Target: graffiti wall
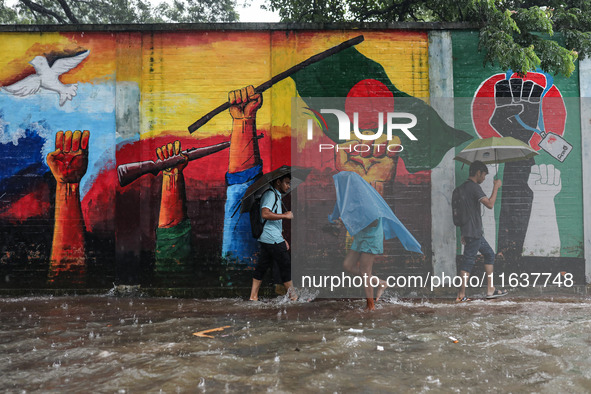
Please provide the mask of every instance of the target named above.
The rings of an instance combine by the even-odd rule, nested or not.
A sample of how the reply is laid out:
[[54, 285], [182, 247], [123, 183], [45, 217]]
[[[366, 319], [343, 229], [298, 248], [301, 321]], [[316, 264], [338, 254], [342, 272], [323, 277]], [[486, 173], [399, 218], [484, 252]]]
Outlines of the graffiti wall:
[[[578, 70], [569, 78], [552, 75], [540, 71], [519, 75], [509, 70], [503, 70], [488, 66], [483, 68], [483, 57], [477, 55], [476, 32], [453, 32], [454, 78], [454, 93], [460, 104], [455, 106], [456, 126], [481, 139], [513, 137], [538, 153], [532, 157], [521, 157], [489, 166], [489, 178], [482, 188], [490, 195], [493, 176], [502, 179], [503, 185], [493, 210], [484, 210], [482, 216], [486, 239], [498, 255], [499, 266], [506, 272], [572, 272], [579, 278], [584, 278], [584, 265], [581, 126]], [[467, 179], [467, 168], [458, 163], [456, 177], [458, 184]]]
[[[456, 125], [444, 122], [429, 105], [429, 49], [428, 32], [387, 30], [349, 31], [268, 31], [196, 30], [184, 31], [2, 33], [3, 58], [0, 63], [0, 149], [4, 158], [0, 165], [0, 287], [27, 288], [62, 287], [111, 287], [113, 283], [165, 286], [220, 287], [247, 283], [258, 256], [258, 242], [252, 237], [248, 214], [240, 214], [240, 203], [246, 189], [263, 174], [286, 164], [305, 164], [312, 172], [297, 196], [316, 193], [319, 201], [310, 206], [324, 218], [336, 200], [331, 176], [341, 171], [355, 172], [376, 189], [421, 244], [423, 255], [407, 253], [397, 240], [387, 241], [384, 255], [375, 267], [404, 273], [431, 271], [431, 217], [431, 172], [450, 148], [458, 151], [475, 138], [512, 135], [540, 151], [535, 158], [494, 167], [505, 183], [503, 194], [486, 224], [487, 238], [494, 234], [495, 249], [506, 257], [506, 264], [528, 264], [540, 256], [550, 264], [584, 269], [582, 240], [581, 163], [579, 113], [574, 101], [578, 94], [576, 78], [562, 79], [534, 72], [522, 78], [506, 70], [485, 69], [476, 53], [477, 37], [471, 32], [454, 32], [454, 95], [478, 104], [463, 112], [456, 107]], [[312, 97], [357, 98], [391, 98], [395, 108], [406, 100], [418, 100], [428, 122], [422, 125], [421, 144], [405, 146], [404, 152], [325, 151], [320, 155], [305, 156], [311, 145], [300, 144], [292, 151], [293, 100]], [[255, 88], [280, 73], [320, 52], [363, 34], [363, 42], [298, 71], [258, 93]], [[522, 95], [524, 113], [517, 129], [507, 126], [516, 109], [501, 101], [508, 94]], [[329, 144], [360, 144], [361, 138], [341, 142], [319, 122], [315, 125], [319, 141]], [[317, 235], [315, 245], [323, 245], [332, 235]], [[465, 177], [466, 169], [458, 165], [456, 178]], [[359, 126], [372, 131], [377, 125], [365, 122]], [[288, 240], [291, 224], [284, 223]], [[348, 240], [339, 236], [345, 251]], [[568, 152], [552, 146], [569, 146]]]

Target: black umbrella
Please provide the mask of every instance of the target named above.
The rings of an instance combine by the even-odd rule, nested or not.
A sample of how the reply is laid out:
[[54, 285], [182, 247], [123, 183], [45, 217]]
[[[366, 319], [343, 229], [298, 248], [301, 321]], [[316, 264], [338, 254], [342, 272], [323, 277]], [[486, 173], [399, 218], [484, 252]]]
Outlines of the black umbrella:
[[267, 190], [272, 186], [270, 185], [273, 181], [282, 177], [287, 174], [291, 174], [291, 187], [286, 194], [290, 192], [306, 179], [311, 170], [307, 168], [295, 167], [285, 165], [275, 170], [263, 175], [248, 188], [245, 193], [243, 198], [241, 200], [241, 208], [240, 213], [248, 212], [252, 206], [256, 198], [258, 198]]

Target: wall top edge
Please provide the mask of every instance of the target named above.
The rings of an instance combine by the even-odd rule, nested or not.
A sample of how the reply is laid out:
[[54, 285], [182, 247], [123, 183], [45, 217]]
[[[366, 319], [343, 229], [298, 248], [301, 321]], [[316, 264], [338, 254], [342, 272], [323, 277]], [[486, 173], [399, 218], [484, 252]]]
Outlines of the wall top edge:
[[68, 32], [75, 31], [134, 32], [174, 31], [191, 30], [213, 30], [217, 31], [228, 30], [268, 31], [297, 30], [385, 30], [462, 30], [479, 29], [480, 25], [476, 23], [442, 22], [407, 22], [385, 23], [362, 23], [349, 22], [345, 23], [180, 23], [158, 24], [83, 24], [75, 25], [71, 24], [59, 25], [52, 24], [42, 25], [0, 25], [0, 32]]

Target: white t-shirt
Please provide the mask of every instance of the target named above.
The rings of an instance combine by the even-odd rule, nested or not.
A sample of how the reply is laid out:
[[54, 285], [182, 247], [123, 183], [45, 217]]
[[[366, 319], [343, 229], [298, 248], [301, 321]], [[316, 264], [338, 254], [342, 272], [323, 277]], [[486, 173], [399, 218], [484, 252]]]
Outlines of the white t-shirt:
[[[282, 219], [278, 220], [267, 220], [264, 226], [262, 234], [258, 239], [259, 242], [270, 244], [281, 243], [285, 241], [282, 235]], [[282, 214], [281, 195], [276, 189], [272, 188], [262, 194], [264, 195], [261, 198], [261, 209], [266, 208], [277, 214]], [[261, 214], [261, 220], [264, 221], [262, 218], [262, 211]]]

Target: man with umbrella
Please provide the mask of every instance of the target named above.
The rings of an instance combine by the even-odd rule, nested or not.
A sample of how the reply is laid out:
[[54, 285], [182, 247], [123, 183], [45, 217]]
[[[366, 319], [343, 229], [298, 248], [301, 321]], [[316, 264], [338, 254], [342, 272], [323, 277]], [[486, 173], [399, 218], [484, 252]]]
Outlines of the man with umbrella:
[[484, 266], [487, 278], [487, 299], [495, 298], [507, 295], [507, 292], [496, 289], [493, 285], [493, 277], [495, 254], [484, 237], [480, 204], [489, 209], [493, 208], [497, 197], [497, 193], [502, 184], [500, 179], [494, 180], [492, 193], [490, 197], [486, 196], [480, 185], [483, 183], [488, 173], [488, 168], [483, 162], [476, 160], [470, 165], [469, 174], [469, 178], [460, 186], [464, 204], [466, 204], [467, 219], [461, 227], [461, 239], [464, 246], [464, 252], [463, 259], [460, 269], [460, 273], [462, 280], [462, 284], [458, 292], [456, 302], [463, 302], [468, 301], [465, 291], [467, 282], [475, 263], [475, 258], [479, 251], [484, 257]]
[[[250, 300], [254, 301], [258, 300], [258, 294], [265, 272], [275, 263], [282, 281], [290, 298], [295, 301], [297, 297], [294, 290], [291, 278], [291, 259], [288, 242], [283, 238], [282, 219], [290, 220], [294, 218], [291, 211], [283, 212], [281, 198], [291, 189], [291, 175], [289, 167], [285, 166], [267, 175], [269, 176], [260, 180], [262, 181], [271, 177], [270, 188], [264, 191], [261, 197], [260, 214], [264, 224], [262, 233], [258, 239], [260, 246], [260, 255], [254, 271]], [[257, 189], [258, 182], [252, 186]]]

